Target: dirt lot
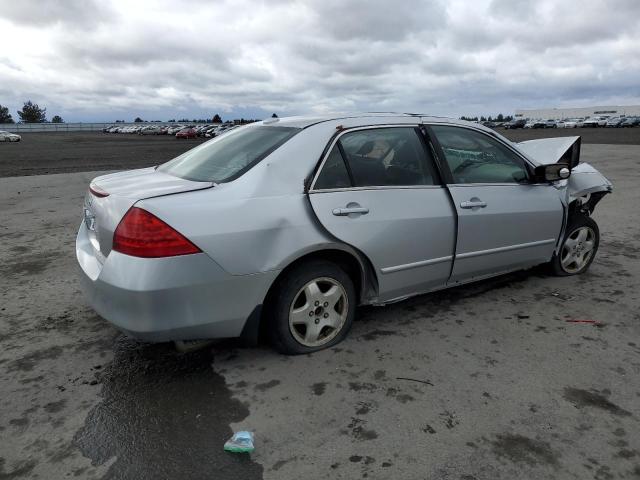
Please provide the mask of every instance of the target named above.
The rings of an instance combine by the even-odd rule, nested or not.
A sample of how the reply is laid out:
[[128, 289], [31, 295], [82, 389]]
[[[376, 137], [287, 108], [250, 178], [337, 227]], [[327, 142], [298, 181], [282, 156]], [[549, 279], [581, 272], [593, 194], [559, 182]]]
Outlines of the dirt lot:
[[[82, 133], [38, 133], [24, 134], [22, 143], [0, 143], [0, 177], [88, 171], [133, 169], [156, 165], [171, 159], [205, 140], [180, 140], [166, 136], [144, 136], [120, 134]], [[582, 135], [584, 144], [621, 144], [640, 145], [640, 128], [617, 129], [613, 128], [586, 128], [579, 129], [497, 130], [502, 134], [515, 141], [520, 141], [537, 138]]]
[[[615, 191], [598, 205], [595, 216], [602, 233], [601, 248], [589, 272], [578, 277], [556, 278], [536, 269], [420, 297], [386, 307], [361, 309], [349, 337], [336, 348], [303, 357], [283, 357], [266, 346], [247, 349], [230, 340], [195, 354], [179, 355], [168, 345], [144, 345], [127, 339], [89, 309], [79, 290], [74, 245], [86, 183], [99, 172], [0, 178], [0, 478], [217, 479], [353, 478], [470, 480], [525, 479], [631, 479], [640, 477], [640, 226], [636, 220], [640, 193], [640, 147], [628, 145], [584, 145], [582, 156], [613, 180]], [[187, 146], [169, 139], [122, 138], [133, 150], [112, 147], [98, 134], [86, 155], [108, 168], [135, 166], [120, 159], [140, 157], [148, 142], [158, 146], [158, 156], [170, 145]], [[255, 430], [257, 449], [250, 457], [222, 452], [223, 442], [237, 429]], [[0, 145], [0, 150], [31, 147], [29, 138], [22, 144]], [[77, 156], [65, 168], [88, 166]], [[598, 324], [574, 323], [570, 320], [596, 320]]]
[[501, 128], [496, 130], [497, 131], [511, 140], [517, 142], [534, 139], [555, 137], [572, 136], [582, 136], [582, 144], [601, 144], [640, 145], [640, 128], [590, 128], [568, 129], [524, 129], [506, 130]]
[[145, 136], [121, 134], [106, 134], [94, 132], [80, 132], [76, 133], [23, 133], [21, 142], [13, 143], [0, 143], [0, 177], [90, 171], [117, 170], [139, 168], [156, 165], [167, 161], [203, 142], [204, 139], [179, 139], [169, 136]]

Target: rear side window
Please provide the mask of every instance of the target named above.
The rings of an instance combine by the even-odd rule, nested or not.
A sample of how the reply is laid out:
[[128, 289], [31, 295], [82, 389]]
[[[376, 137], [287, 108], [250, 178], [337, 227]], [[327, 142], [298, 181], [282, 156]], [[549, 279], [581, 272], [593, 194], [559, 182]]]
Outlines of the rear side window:
[[333, 149], [324, 165], [315, 185], [316, 189], [337, 188], [338, 183], [342, 186], [348, 186], [350, 181], [349, 174], [353, 180], [353, 187], [434, 185], [433, 163], [428, 158], [423, 144], [414, 128], [410, 127], [396, 127], [392, 128], [379, 128], [360, 130], [344, 134]]
[[299, 128], [267, 126], [252, 126], [237, 129], [201, 145], [160, 166], [157, 170], [179, 177], [196, 181], [210, 181], [218, 183], [231, 181], [240, 176], [282, 145], [299, 131]]
[[350, 178], [339, 149], [338, 145], [335, 145], [326, 160], [314, 186], [315, 189], [325, 189], [346, 188], [351, 186]]
[[434, 185], [433, 174], [425, 167], [426, 153], [424, 147], [414, 128], [408, 127], [396, 127], [394, 128], [366, 129], [348, 133], [341, 137], [340, 142], [352, 175], [356, 187], [373, 186]]

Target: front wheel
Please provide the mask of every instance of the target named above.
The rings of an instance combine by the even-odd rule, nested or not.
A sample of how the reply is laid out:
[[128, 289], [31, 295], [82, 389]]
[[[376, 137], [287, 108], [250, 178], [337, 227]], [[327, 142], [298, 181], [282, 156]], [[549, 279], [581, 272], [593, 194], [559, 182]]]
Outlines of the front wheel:
[[277, 350], [286, 354], [300, 354], [309, 353], [333, 346], [343, 340], [349, 331], [355, 315], [356, 297], [353, 281], [340, 267], [332, 262], [317, 260], [302, 264], [296, 267], [283, 278], [279, 285], [272, 303], [269, 330], [272, 342]]
[[562, 244], [557, 255], [554, 255], [550, 263], [553, 273], [559, 276], [577, 275], [585, 272], [594, 260], [599, 244], [599, 229], [597, 223], [589, 217], [582, 215], [570, 219]]

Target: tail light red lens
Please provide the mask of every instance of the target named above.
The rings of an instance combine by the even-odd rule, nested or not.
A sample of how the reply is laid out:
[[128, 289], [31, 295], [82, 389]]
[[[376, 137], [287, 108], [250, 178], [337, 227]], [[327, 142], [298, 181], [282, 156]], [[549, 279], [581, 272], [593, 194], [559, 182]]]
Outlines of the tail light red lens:
[[113, 250], [132, 256], [151, 258], [166, 257], [200, 253], [201, 250], [176, 230], [149, 212], [139, 207], [132, 207], [125, 215], [115, 230], [113, 240]]

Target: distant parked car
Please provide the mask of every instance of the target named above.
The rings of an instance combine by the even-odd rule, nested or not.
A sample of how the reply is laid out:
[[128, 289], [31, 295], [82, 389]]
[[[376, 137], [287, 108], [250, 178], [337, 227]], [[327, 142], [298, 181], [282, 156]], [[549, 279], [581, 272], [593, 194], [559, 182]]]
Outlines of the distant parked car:
[[507, 129], [513, 129], [524, 128], [527, 122], [525, 119], [516, 119], [518, 120], [513, 120], [505, 124], [504, 123], [504, 128]]
[[578, 123], [578, 119], [564, 119], [556, 123], [556, 127], [559, 128], [577, 128]]
[[612, 117], [607, 120], [605, 126], [608, 127], [612, 127], [616, 128], [620, 127], [623, 122], [625, 119], [622, 117]]
[[157, 126], [153, 125], [155, 126], [148, 126], [143, 128], [139, 131], [138, 132], [139, 135], [158, 135], [161, 129], [161, 126]]
[[546, 120], [537, 119], [539, 120], [533, 120], [531, 128], [536, 129], [541, 129], [546, 128]]
[[183, 129], [176, 133], [175, 137], [179, 139], [185, 138], [183, 139], [197, 138], [197, 133], [195, 129], [190, 127]]
[[201, 136], [205, 136], [203, 137], [210, 138], [215, 137], [215, 131], [218, 127], [217, 125], [215, 126], [211, 126], [201, 131]]
[[21, 136], [17, 134], [12, 133], [5, 131], [0, 131], [0, 142], [17, 142], [21, 141]]
[[626, 117], [620, 126], [626, 128], [630, 127], [639, 126], [640, 124], [640, 117]]
[[174, 125], [170, 127], [167, 132], [168, 135], [174, 135], [181, 130], [185, 128], [185, 126], [183, 125]]
[[583, 121], [583, 127], [590, 127], [594, 128], [598, 127], [602, 127], [606, 126], [606, 123], [608, 119], [609, 118], [605, 116], [602, 116], [598, 117], [594, 117], [588, 118]]

